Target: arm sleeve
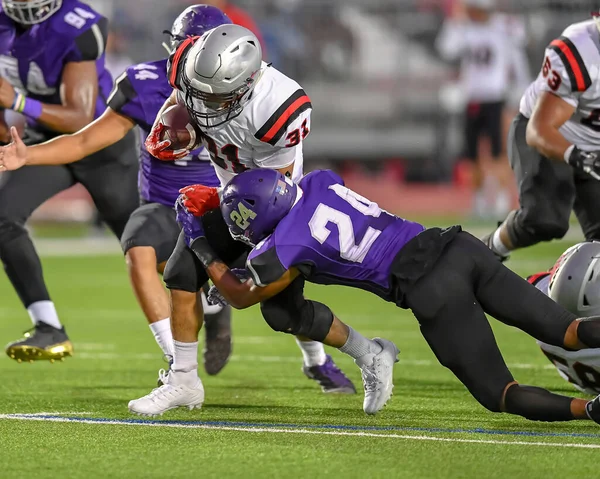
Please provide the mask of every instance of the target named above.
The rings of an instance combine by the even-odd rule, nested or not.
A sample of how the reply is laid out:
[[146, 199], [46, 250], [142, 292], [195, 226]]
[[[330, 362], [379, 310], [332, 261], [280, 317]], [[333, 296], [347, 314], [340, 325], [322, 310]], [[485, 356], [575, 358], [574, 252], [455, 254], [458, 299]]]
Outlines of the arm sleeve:
[[69, 53], [66, 58], [66, 62], [73, 62], [94, 61], [98, 59], [104, 54], [108, 35], [108, 20], [104, 17], [100, 17], [98, 21], [76, 37], [74, 47]]
[[545, 53], [545, 56], [541, 71], [536, 81], [540, 91], [547, 91], [552, 93], [559, 97], [571, 105], [577, 108], [580, 94], [572, 84], [572, 79], [568, 69], [564, 64], [560, 56], [552, 49], [548, 48]]
[[114, 87], [107, 100], [107, 104], [111, 109], [120, 114], [127, 116], [133, 116], [128, 112], [130, 103], [135, 100], [138, 96], [126, 72], [125, 72], [117, 78]]
[[254, 136], [256, 140], [278, 148], [288, 148], [293, 147], [301, 143], [308, 135], [310, 131], [310, 118], [312, 109], [312, 105], [310, 99], [303, 89], [299, 88], [284, 101], [270, 116], [257, 131]]

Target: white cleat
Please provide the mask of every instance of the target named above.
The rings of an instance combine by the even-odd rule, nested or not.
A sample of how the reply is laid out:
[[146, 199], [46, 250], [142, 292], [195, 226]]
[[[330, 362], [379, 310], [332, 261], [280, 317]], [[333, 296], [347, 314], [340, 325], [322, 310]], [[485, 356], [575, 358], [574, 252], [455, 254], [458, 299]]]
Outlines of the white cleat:
[[393, 366], [398, 360], [399, 349], [390, 341], [379, 338], [372, 339], [379, 344], [383, 349], [377, 354], [368, 354], [354, 361], [361, 368], [363, 384], [365, 393], [363, 408], [364, 412], [368, 414], [375, 414], [383, 408], [392, 395], [393, 385]]
[[[154, 389], [147, 395], [135, 400], [131, 400], [128, 405], [129, 411], [135, 414], [152, 417], [161, 415], [165, 412], [178, 407], [186, 407], [191, 410], [195, 408], [201, 408], [203, 404], [205, 395], [203, 385], [196, 373], [197, 383], [191, 387], [189, 384], [189, 379], [181, 376], [189, 375], [189, 373], [159, 370], [159, 379], [163, 385]], [[183, 379], [188, 379], [184, 383]]]

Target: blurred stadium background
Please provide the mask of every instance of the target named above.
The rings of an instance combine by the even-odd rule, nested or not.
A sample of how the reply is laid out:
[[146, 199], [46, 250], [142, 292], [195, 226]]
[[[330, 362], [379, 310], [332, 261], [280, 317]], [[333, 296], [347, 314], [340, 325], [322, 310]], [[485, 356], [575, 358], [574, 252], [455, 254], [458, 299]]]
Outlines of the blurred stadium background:
[[[268, 61], [300, 82], [311, 97], [314, 109], [312, 132], [304, 147], [307, 169], [322, 167], [334, 168], [343, 174], [348, 184], [392, 211], [405, 214], [461, 217], [469, 214], [471, 202], [468, 164], [461, 159], [464, 102], [458, 82], [458, 63], [444, 62], [435, 48], [436, 37], [458, 0], [222, 0], [206, 1], [232, 12], [239, 7], [252, 17], [261, 35]], [[115, 77], [128, 65], [165, 56], [160, 43], [166, 39], [162, 33], [182, 9], [193, 2], [188, 0], [123, 2], [116, 0], [90, 0], [91, 4], [112, 21], [107, 60]], [[538, 72], [545, 45], [570, 23], [586, 18], [598, 5], [592, 0], [497, 0], [497, 12], [505, 17], [512, 31], [511, 35], [527, 55], [529, 80]], [[82, 188], [75, 187], [41, 207], [33, 218], [38, 221], [89, 222], [94, 216], [94, 209]], [[518, 106], [518, 101], [526, 85], [521, 83], [511, 88], [504, 115], [506, 129]]]

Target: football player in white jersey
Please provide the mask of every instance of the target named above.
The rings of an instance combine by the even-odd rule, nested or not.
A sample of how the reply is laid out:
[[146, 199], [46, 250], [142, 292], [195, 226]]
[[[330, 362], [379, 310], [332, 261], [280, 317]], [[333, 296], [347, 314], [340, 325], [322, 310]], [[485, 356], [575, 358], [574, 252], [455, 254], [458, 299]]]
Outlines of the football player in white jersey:
[[[529, 276], [528, 281], [563, 307], [579, 317], [600, 316], [600, 242], [583, 242], [569, 248], [558, 260], [551, 270]], [[537, 341], [544, 353], [556, 367], [561, 377], [570, 382], [579, 390], [589, 394], [596, 395], [600, 394], [600, 349], [588, 349], [577, 351], [570, 351]]]
[[[465, 0], [456, 4], [455, 12], [444, 24], [436, 42], [436, 47], [444, 59], [452, 61], [460, 60], [460, 89], [464, 96], [465, 108], [464, 135], [465, 157], [472, 162], [472, 181], [474, 190], [472, 212], [477, 217], [492, 216], [502, 219], [510, 210], [510, 196], [509, 191], [511, 176], [504, 151], [503, 118], [504, 106], [511, 87], [511, 75], [515, 80], [515, 87], [523, 91], [530, 81], [526, 57], [522, 48], [519, 36], [515, 34], [506, 17], [495, 12], [495, 0]], [[490, 166], [492, 175], [487, 175], [479, 149], [480, 140], [484, 135], [489, 138], [493, 162]], [[496, 190], [494, 202], [490, 202], [493, 191]], [[493, 187], [494, 179], [499, 189]]]
[[[268, 168], [277, 170], [293, 181], [302, 178], [302, 142], [310, 132], [311, 100], [297, 83], [262, 61], [262, 53], [258, 40], [248, 29], [235, 25], [222, 25], [199, 37], [191, 38], [181, 44], [172, 56], [168, 73], [174, 92], [163, 108], [179, 102], [185, 104], [189, 113], [201, 131], [202, 142], [209, 152], [223, 186], [236, 174], [252, 168]], [[160, 379], [164, 385], [145, 396], [129, 403], [130, 411], [138, 414], [157, 415], [175, 407], [200, 407], [204, 398], [203, 386], [197, 371], [197, 336], [203, 320], [197, 313], [196, 293], [208, 280], [201, 251], [188, 244], [183, 233], [164, 271], [164, 280], [171, 293], [172, 303], [171, 323], [175, 347], [172, 369]], [[320, 341], [325, 338], [334, 317], [328, 306], [303, 298], [304, 279], [300, 277], [278, 295], [260, 304], [263, 316], [273, 330], [291, 332], [296, 335], [305, 359], [303, 370], [308, 377], [318, 380], [325, 392], [355, 392], [354, 386], [325, 354], [321, 342], [305, 340], [309, 337]], [[391, 374], [396, 352], [376, 340], [368, 340], [355, 331], [346, 348], [341, 348], [362, 364], [365, 392], [364, 410], [373, 413], [382, 408], [391, 393]], [[227, 264], [242, 263], [251, 248], [243, 242], [233, 240], [219, 209], [218, 189], [194, 185], [183, 190], [186, 196], [185, 206], [198, 216], [207, 211], [202, 219], [209, 243]], [[164, 140], [160, 114], [146, 142], [147, 150], [159, 159], [172, 160], [185, 152], [172, 149], [169, 140]], [[238, 211], [240, 227], [248, 227], [251, 210]], [[367, 349], [354, 347], [358, 344], [368, 345]], [[367, 354], [369, 361], [360, 360]]]
[[509, 158], [518, 183], [520, 207], [511, 213], [496, 230], [482, 239], [501, 260], [506, 260], [512, 250], [563, 237], [568, 232], [570, 213], [574, 210], [587, 241], [600, 239], [600, 143], [600, 26], [598, 18], [568, 26], [561, 37], [551, 42], [547, 49], [540, 74], [527, 90], [521, 101], [520, 112], [513, 122], [509, 134]]

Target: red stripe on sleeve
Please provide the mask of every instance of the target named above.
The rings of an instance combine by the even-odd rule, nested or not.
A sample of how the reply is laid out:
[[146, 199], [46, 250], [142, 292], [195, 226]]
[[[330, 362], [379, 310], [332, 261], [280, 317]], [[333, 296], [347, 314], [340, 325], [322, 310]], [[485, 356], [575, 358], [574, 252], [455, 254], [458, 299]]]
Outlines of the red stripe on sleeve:
[[282, 114], [264, 136], [260, 140], [264, 142], [269, 142], [274, 136], [294, 113], [303, 105], [310, 102], [309, 96], [305, 95], [299, 98], [290, 105]]
[[576, 59], [568, 45], [564, 41], [557, 39], [552, 42], [551, 45], [558, 47], [563, 53], [567, 59], [570, 67], [573, 72], [576, 79], [578, 91], [586, 91], [586, 86], [584, 76], [582, 71]]

